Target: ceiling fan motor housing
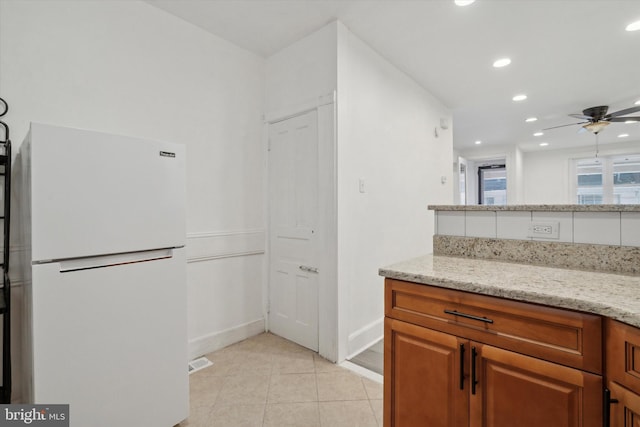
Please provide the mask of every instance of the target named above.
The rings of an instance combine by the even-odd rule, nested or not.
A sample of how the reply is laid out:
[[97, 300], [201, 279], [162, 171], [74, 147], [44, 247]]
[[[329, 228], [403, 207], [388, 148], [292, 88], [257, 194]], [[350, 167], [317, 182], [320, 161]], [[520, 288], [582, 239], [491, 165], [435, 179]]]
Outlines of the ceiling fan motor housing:
[[600, 120], [606, 115], [608, 110], [608, 106], [597, 106], [595, 107], [591, 107], [584, 110], [583, 109], [583, 114], [592, 118], [593, 121], [596, 122]]

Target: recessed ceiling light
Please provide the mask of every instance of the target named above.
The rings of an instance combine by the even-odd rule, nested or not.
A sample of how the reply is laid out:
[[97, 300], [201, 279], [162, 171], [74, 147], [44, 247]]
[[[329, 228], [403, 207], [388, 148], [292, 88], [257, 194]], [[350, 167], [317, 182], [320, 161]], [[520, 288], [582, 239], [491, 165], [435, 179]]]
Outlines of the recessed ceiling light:
[[474, 3], [475, 0], [454, 0], [454, 3], [458, 6], [466, 6], [471, 4]]
[[510, 64], [511, 62], [512, 61], [508, 58], [497, 59], [493, 64], [493, 67], [498, 68], [504, 67]]
[[624, 138], [629, 136], [629, 134], [622, 134], [618, 135], [618, 138]]
[[527, 96], [523, 94], [520, 94], [513, 97], [512, 100], [517, 102], [522, 101], [527, 99]]
[[541, 147], [547, 146], [550, 144], [546, 142], [543, 142], [539, 144]]
[[639, 100], [635, 102], [635, 105], [640, 105], [640, 100]]
[[544, 135], [544, 133], [542, 132], [537, 132], [533, 134], [534, 136], [538, 137]]
[[630, 24], [626, 27], [626, 31], [636, 31], [640, 30], [640, 21], [636, 21]]
[[624, 123], [628, 124], [637, 123], [639, 122], [636, 120], [626, 120]]
[[527, 122], [534, 122], [538, 120], [536, 117], [531, 117], [529, 118], [528, 118], [524, 121]]
[[476, 145], [480, 145], [482, 142], [483, 141], [477, 140], [475, 142]]

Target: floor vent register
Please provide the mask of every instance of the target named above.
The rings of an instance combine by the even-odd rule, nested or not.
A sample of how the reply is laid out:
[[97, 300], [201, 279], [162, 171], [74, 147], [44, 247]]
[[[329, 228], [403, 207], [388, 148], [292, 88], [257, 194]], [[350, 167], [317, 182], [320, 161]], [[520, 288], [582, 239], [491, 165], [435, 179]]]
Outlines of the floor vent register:
[[191, 374], [205, 368], [210, 366], [213, 364], [210, 360], [205, 357], [200, 357], [189, 362], [188, 365], [188, 370], [189, 374]]

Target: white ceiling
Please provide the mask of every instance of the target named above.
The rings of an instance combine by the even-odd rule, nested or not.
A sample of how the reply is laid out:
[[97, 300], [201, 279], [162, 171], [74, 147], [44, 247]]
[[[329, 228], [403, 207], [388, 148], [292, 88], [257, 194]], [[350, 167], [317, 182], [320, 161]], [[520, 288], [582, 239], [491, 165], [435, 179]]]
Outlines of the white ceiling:
[[[541, 138], [532, 135], [539, 129], [581, 121], [566, 116], [592, 106], [610, 105], [609, 112], [634, 106], [634, 102], [640, 100], [640, 31], [626, 32], [625, 26], [640, 19], [640, 0], [479, 0], [467, 7], [457, 7], [452, 0], [174, 0], [147, 0], [151, 4], [266, 58], [337, 18], [354, 33], [437, 97], [452, 110], [454, 117], [454, 146], [458, 148], [473, 147], [476, 140], [482, 140], [484, 145], [518, 144], [524, 151], [537, 150], [541, 141], [549, 142], [547, 149], [594, 145], [595, 136], [587, 132], [578, 134], [579, 125], [547, 131]], [[600, 144], [633, 140], [640, 144], [640, 124], [614, 123], [600, 133]], [[506, 56], [512, 59], [512, 65], [501, 69], [492, 68], [493, 61]], [[510, 99], [519, 93], [526, 93], [529, 99], [519, 104]], [[525, 117], [539, 117], [536, 123], [525, 123]], [[629, 138], [617, 138], [620, 133], [629, 133]]]

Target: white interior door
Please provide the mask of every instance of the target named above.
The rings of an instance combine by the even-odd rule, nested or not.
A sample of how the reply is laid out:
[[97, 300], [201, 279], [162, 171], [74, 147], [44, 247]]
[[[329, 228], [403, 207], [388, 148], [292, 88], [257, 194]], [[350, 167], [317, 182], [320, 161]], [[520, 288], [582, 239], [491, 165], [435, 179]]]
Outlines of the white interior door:
[[270, 218], [269, 309], [269, 329], [274, 333], [318, 352], [318, 294], [319, 272], [318, 235], [318, 146], [317, 111], [307, 113], [269, 125], [269, 191]]

